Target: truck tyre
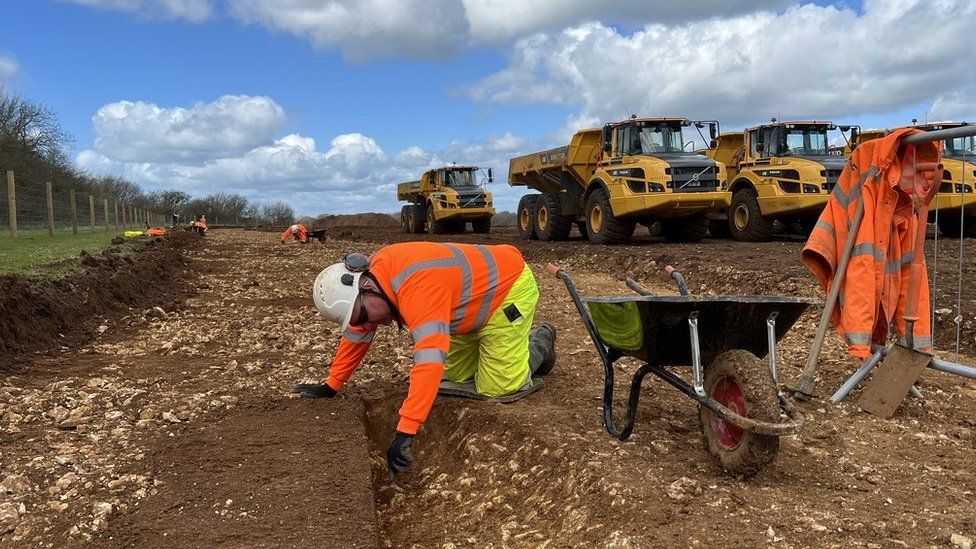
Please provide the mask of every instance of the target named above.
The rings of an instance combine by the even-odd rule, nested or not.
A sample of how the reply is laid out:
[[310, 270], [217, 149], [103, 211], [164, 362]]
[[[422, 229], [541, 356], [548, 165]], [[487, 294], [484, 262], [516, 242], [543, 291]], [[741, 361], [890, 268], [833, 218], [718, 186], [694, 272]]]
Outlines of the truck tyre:
[[490, 232], [492, 219], [489, 216], [488, 218], [480, 219], [472, 221], [472, 228], [474, 233], [479, 234], [487, 234]]
[[517, 210], [517, 216], [518, 230], [520, 237], [526, 240], [533, 240], [537, 238], [535, 231], [535, 226], [533, 220], [536, 202], [540, 195], [534, 194], [529, 195], [525, 195], [520, 199]]
[[427, 228], [431, 234], [447, 234], [451, 232], [452, 226], [450, 222], [443, 220], [439, 221], [435, 219], [434, 210], [431, 204], [427, 206]]
[[663, 235], [668, 242], [699, 242], [707, 235], [708, 229], [708, 220], [703, 214], [689, 217], [676, 219], [667, 219], [661, 221], [661, 227]]
[[731, 236], [729, 221], [726, 219], [710, 219], [708, 227], [710, 235], [714, 238], [727, 238]]
[[729, 226], [733, 239], [747, 241], [767, 241], [774, 230], [774, 221], [763, 217], [759, 206], [756, 192], [751, 188], [737, 190], [733, 196], [729, 210]]
[[965, 220], [960, 219], [959, 212], [950, 210], [945, 212], [939, 212], [938, 226], [942, 236], [952, 238], [958, 238], [962, 236], [971, 238], [976, 237], [976, 215], [966, 215]]
[[[777, 421], [780, 416], [779, 402], [777, 388], [769, 369], [759, 358], [745, 350], [735, 349], [719, 354], [705, 370], [704, 385], [706, 395], [740, 415], [751, 419], [763, 421]], [[776, 457], [779, 447], [779, 440], [777, 436], [759, 435], [737, 427], [723, 420], [708, 408], [699, 405], [700, 425], [704, 446], [724, 470], [747, 477], [753, 476]]]
[[556, 193], [544, 193], [536, 200], [534, 216], [535, 232], [539, 240], [550, 241], [566, 240], [571, 230], [573, 220], [569, 216], [565, 216], [560, 213], [559, 198]]
[[409, 217], [411, 225], [411, 233], [416, 234], [422, 234], [425, 232], [426, 212], [426, 205], [422, 204], [416, 204], [411, 207], [412, 209]]
[[413, 212], [413, 205], [406, 205], [401, 208], [401, 212], [400, 216], [401, 224], [403, 231], [408, 234], [412, 232], [413, 226], [411, 217]]
[[590, 242], [602, 244], [618, 244], [628, 242], [634, 231], [636, 224], [634, 220], [621, 219], [614, 216], [607, 192], [602, 188], [597, 188], [589, 196], [586, 203], [586, 216], [587, 236]]

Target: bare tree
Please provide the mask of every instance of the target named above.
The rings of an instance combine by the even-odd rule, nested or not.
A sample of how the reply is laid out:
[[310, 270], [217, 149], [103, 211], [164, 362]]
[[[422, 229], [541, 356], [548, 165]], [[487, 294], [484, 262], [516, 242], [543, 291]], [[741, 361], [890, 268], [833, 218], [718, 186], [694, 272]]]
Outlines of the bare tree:
[[262, 215], [271, 225], [281, 226], [290, 224], [294, 218], [294, 211], [288, 202], [284, 201], [275, 201], [264, 205], [262, 209]]

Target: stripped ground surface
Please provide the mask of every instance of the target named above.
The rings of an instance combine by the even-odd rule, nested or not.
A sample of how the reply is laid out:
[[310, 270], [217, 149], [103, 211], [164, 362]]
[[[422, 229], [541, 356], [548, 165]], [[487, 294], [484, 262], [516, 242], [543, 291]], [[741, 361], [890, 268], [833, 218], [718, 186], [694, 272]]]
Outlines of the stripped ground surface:
[[[683, 269], [693, 292], [823, 296], [798, 262], [799, 243], [744, 244], [711, 240], [697, 245], [667, 245], [649, 240], [610, 249], [582, 243], [515, 242], [512, 230], [433, 239], [519, 244], [541, 283], [539, 321], [552, 321], [559, 329], [557, 366], [544, 389], [512, 406], [441, 398], [415, 444], [416, 468], [391, 486], [382, 463], [410, 367], [410, 338], [389, 328], [379, 334], [363, 366], [338, 400], [296, 401], [286, 391], [296, 381], [322, 378], [337, 344], [335, 331], [315, 316], [307, 290], [316, 272], [348, 250], [371, 251], [404, 235], [375, 228], [339, 232], [326, 245], [281, 246], [272, 232], [214, 231], [190, 255], [187, 276], [197, 292], [180, 306], [165, 311], [138, 311], [111, 321], [93, 343], [35, 359], [0, 387], [0, 533], [3, 546], [61, 546], [91, 542], [96, 546], [284, 547], [300, 545], [422, 547], [708, 546], [947, 546], [954, 535], [976, 537], [976, 475], [971, 462], [976, 443], [976, 385], [928, 371], [920, 384], [926, 400], [906, 402], [891, 421], [863, 415], [852, 402], [835, 407], [820, 399], [801, 405], [809, 423], [801, 435], [784, 439], [777, 462], [752, 479], [729, 478], [702, 452], [696, 406], [661, 381], [645, 381], [635, 433], [626, 443], [611, 439], [601, 425], [602, 373], [563, 286], [543, 275], [546, 261], [566, 266], [586, 295], [625, 294], [621, 278], [630, 274], [657, 292], [674, 293], [659, 273], [670, 262]], [[817, 308], [804, 316], [779, 347], [783, 379], [794, 380], [811, 341]], [[855, 366], [832, 335], [824, 353], [819, 388], [828, 394]], [[976, 325], [976, 301], [968, 288], [963, 298], [963, 331]], [[622, 394], [636, 365], [625, 361], [618, 366], [617, 389]], [[963, 342], [971, 364], [972, 341]]]

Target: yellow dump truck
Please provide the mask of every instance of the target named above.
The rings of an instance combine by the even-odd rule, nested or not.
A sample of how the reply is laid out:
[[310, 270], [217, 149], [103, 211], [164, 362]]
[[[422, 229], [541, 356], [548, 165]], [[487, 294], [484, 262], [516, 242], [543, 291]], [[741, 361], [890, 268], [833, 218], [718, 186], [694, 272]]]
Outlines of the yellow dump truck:
[[757, 241], [767, 240], [773, 233], [777, 221], [804, 232], [811, 231], [846, 163], [843, 148], [831, 147], [828, 142], [828, 132], [838, 130], [856, 138], [858, 126], [838, 126], [830, 122], [810, 121], [778, 122], [774, 119], [772, 123], [720, 135], [705, 153], [708, 157], [726, 165], [732, 200], [727, 212], [711, 216], [710, 229], [714, 236], [729, 235], [738, 240]]
[[718, 123], [713, 121], [693, 121], [682, 118], [633, 118], [626, 120], [576, 132], [569, 145], [510, 159], [509, 184], [513, 186], [527, 186], [540, 192], [521, 197], [517, 213], [519, 234], [525, 239], [562, 240], [567, 238], [574, 223], [591, 242], [606, 244], [621, 243], [630, 239], [638, 222], [647, 226], [660, 220], [663, 235], [670, 241], [698, 241], [707, 234], [707, 213], [728, 208], [731, 196], [724, 188], [726, 183], [725, 167], [720, 163], [685, 150], [684, 128], [694, 127], [699, 131], [707, 125], [713, 138], [718, 132]]
[[[425, 171], [420, 180], [404, 182], [397, 185], [397, 199], [411, 203], [401, 208], [401, 224], [406, 233], [421, 233], [428, 231], [434, 234], [440, 234], [464, 232], [466, 224], [470, 222], [475, 233], [489, 233], [495, 210], [492, 203], [492, 194], [479, 184], [478, 179], [480, 168], [472, 166], [452, 166]], [[490, 167], [487, 171], [487, 180], [491, 183], [492, 177]]]
[[[929, 217], [930, 222], [937, 222], [942, 235], [950, 237], [976, 237], [976, 140], [972, 137], [945, 139], [942, 162], [944, 167], [943, 180], [939, 192], [930, 204]], [[972, 124], [965, 122], [947, 122], [913, 124], [913, 127], [929, 131], [953, 128]], [[868, 130], [861, 133], [857, 140], [857, 144], [887, 135], [892, 130]], [[851, 152], [849, 147], [846, 152]]]

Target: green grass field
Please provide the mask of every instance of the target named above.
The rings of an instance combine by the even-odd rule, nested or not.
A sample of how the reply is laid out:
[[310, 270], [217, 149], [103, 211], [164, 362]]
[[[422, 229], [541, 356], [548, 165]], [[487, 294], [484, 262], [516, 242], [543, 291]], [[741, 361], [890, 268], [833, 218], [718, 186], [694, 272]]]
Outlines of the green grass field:
[[59, 269], [45, 268], [48, 264], [64, 259], [76, 257], [84, 250], [94, 254], [110, 246], [111, 239], [120, 233], [113, 231], [95, 230], [97, 231], [82, 231], [75, 235], [70, 232], [58, 232], [52, 237], [45, 231], [19, 231], [17, 238], [11, 238], [8, 233], [0, 237], [0, 275], [12, 273], [41, 274], [51, 274]]

